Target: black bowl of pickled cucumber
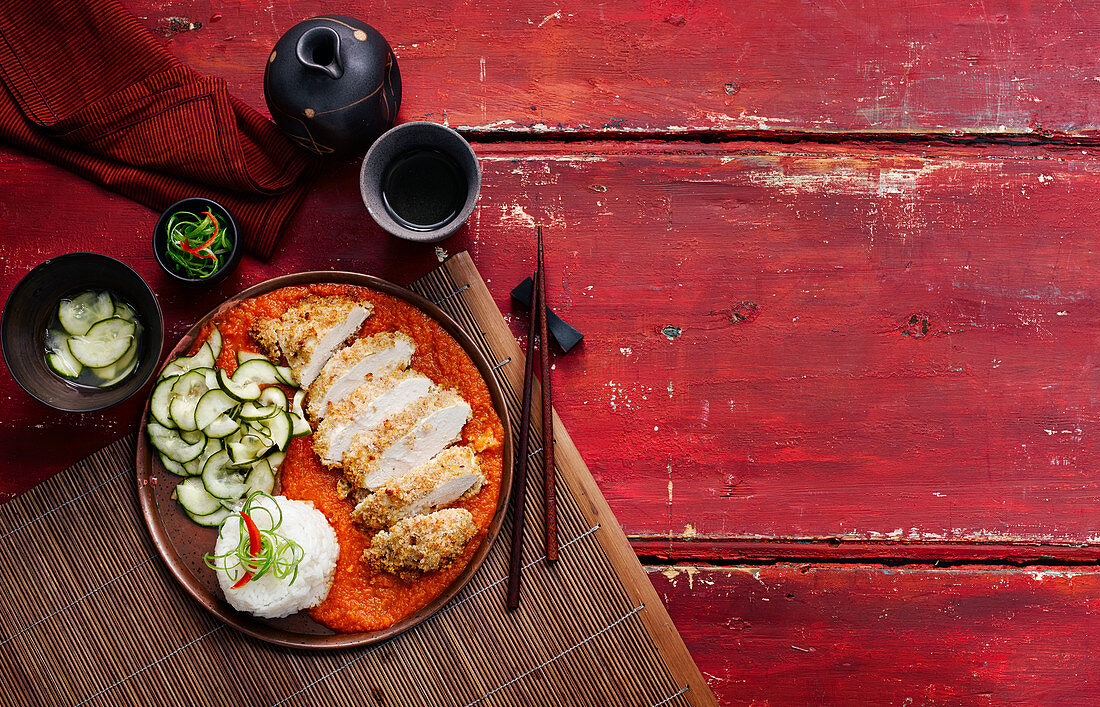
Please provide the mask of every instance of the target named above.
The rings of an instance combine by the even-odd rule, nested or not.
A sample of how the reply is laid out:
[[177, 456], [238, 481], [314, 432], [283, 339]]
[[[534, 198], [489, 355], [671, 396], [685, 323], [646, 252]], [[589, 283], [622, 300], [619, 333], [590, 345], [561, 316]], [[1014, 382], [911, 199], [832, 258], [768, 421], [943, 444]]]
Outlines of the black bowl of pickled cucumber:
[[123, 401], [139, 391], [156, 371], [163, 341], [163, 319], [153, 291], [134, 270], [114, 258], [94, 253], [72, 253], [49, 259], [33, 268], [13, 289], [5, 305], [0, 323], [0, 345], [6, 365], [18, 384], [30, 395], [52, 408], [69, 412], [86, 412], [104, 409]]

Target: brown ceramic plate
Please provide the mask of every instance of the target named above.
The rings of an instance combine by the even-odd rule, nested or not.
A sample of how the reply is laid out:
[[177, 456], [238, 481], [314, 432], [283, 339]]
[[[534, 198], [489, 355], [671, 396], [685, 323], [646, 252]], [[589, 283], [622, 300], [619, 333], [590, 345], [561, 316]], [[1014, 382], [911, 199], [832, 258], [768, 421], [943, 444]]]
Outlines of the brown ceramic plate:
[[[215, 544], [218, 529], [199, 526], [190, 520], [170, 495], [179, 478], [162, 469], [144, 434], [139, 435], [136, 459], [136, 477], [140, 504], [154, 543], [171, 571], [187, 592], [212, 613], [230, 625], [257, 638], [280, 645], [300, 648], [331, 649], [369, 644], [389, 638], [420, 623], [441, 609], [470, 579], [478, 569], [498, 535], [505, 514], [511, 489], [512, 449], [510, 427], [503, 395], [489, 362], [459, 325], [437, 306], [412, 292], [379, 278], [348, 272], [317, 271], [301, 273], [274, 278], [239, 293], [205, 316], [189, 330], [169, 355], [169, 360], [184, 352], [192, 343], [206, 322], [245, 300], [283, 287], [316, 283], [339, 283], [368, 287], [413, 304], [439, 323], [466, 351], [486, 382], [495, 408], [504, 426], [503, 474], [497, 509], [487, 535], [463, 573], [438, 597], [418, 612], [384, 630], [364, 633], [340, 634], [316, 622], [303, 612], [278, 620], [261, 619], [236, 611], [224, 600], [214, 572], [205, 565], [202, 558]], [[144, 431], [149, 415], [148, 403], [140, 426]]]

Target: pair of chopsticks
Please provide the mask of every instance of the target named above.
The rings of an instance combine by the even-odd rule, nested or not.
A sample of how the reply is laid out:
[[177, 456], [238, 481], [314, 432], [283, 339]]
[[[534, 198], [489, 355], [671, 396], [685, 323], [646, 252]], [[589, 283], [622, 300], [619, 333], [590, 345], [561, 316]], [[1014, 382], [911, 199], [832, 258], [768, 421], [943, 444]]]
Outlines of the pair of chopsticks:
[[534, 279], [534, 290], [531, 300], [529, 333], [526, 352], [526, 362], [519, 437], [512, 502], [513, 516], [513, 529], [507, 600], [507, 606], [510, 610], [518, 607], [522, 564], [522, 549], [524, 529], [524, 514], [529, 453], [531, 408], [533, 391], [536, 327], [540, 344], [538, 353], [541, 360], [543, 465], [544, 477], [544, 515], [546, 560], [551, 562], [557, 560], [558, 550], [556, 519], [556, 478], [554, 460], [553, 417], [550, 372], [550, 353], [547, 320], [547, 307], [542, 227], [537, 228], [538, 248], [537, 270]]

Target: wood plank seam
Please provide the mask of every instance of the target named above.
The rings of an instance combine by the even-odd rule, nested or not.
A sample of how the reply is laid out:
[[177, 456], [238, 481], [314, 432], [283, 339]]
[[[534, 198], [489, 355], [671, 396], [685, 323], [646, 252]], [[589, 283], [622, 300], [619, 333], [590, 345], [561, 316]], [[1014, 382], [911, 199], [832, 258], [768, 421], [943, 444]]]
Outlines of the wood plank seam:
[[801, 542], [786, 540], [715, 539], [707, 537], [690, 540], [630, 536], [631, 545], [643, 562], [690, 561], [696, 560], [704, 562], [762, 564], [782, 562], [816, 562], [840, 564], [871, 561], [890, 566], [942, 564], [988, 564], [992, 562], [1015, 566], [1044, 565], [1090, 565], [1100, 561], [1100, 547], [1077, 545], [949, 542], [896, 543], [848, 541], [837, 543], [822, 541]]
[[755, 142], [780, 144], [813, 143], [829, 145], [845, 143], [873, 145], [877, 143], [924, 145], [934, 143], [957, 146], [1004, 146], [1019, 147], [1052, 146], [1085, 147], [1100, 145], [1100, 136], [1051, 130], [1005, 133], [980, 131], [956, 133], [940, 133], [932, 131], [906, 132], [818, 132], [799, 130], [688, 130], [672, 133], [646, 130], [632, 131], [594, 131], [576, 130], [565, 132], [501, 132], [458, 126], [456, 130], [472, 143], [483, 144], [517, 143], [624, 142], [643, 141], [665, 143], [722, 143]]

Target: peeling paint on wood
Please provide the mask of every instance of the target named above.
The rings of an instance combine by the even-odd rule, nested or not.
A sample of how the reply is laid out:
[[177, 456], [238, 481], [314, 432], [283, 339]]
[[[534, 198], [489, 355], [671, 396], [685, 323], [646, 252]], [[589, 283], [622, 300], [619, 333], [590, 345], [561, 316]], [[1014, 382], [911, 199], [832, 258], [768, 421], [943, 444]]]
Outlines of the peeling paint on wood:
[[1100, 571], [1045, 569], [1031, 571], [986, 567], [948, 569], [893, 569], [869, 566], [821, 567], [783, 565], [774, 567], [648, 567], [649, 575], [720, 704], [1084, 704], [1100, 690], [1100, 661], [1093, 650], [1100, 631]]
[[[888, 0], [859, 3], [792, 3], [781, 0], [642, 4], [573, 2], [514, 3], [498, 0], [472, 5], [396, 0], [380, 5], [362, 0], [341, 3], [340, 12], [372, 23], [387, 37], [399, 57], [404, 87], [401, 120], [422, 118], [481, 133], [691, 133], [788, 131], [821, 134], [831, 132], [1083, 136], [1100, 136], [1100, 102], [1096, 100], [1095, 48], [1100, 14], [1084, 3], [1021, 3], [1008, 0], [909, 3], [903, 10]], [[227, 79], [233, 92], [257, 108], [264, 107], [260, 77], [267, 57], [278, 36], [302, 19], [332, 11], [331, 3], [312, 0], [259, 7], [253, 3], [221, 5], [216, 30], [174, 35], [171, 50], [198, 71]], [[129, 4], [139, 17], [163, 16], [163, 0], [135, 0]]]

